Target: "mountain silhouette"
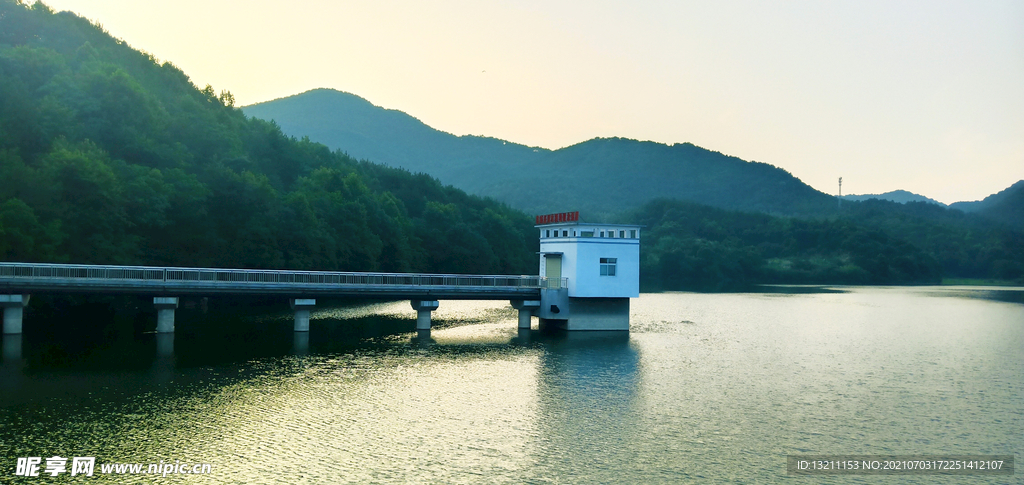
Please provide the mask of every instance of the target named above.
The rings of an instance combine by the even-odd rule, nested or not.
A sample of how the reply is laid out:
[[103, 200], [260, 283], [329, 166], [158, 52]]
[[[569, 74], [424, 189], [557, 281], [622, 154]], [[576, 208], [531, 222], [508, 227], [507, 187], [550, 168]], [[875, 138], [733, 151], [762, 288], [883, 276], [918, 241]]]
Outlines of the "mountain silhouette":
[[873, 199], [886, 200], [904, 204], [910, 202], [924, 202], [939, 205], [945, 207], [947, 205], [940, 202], [922, 195], [917, 194], [904, 190], [896, 190], [880, 194], [844, 195], [842, 199], [853, 201], [861, 201]]
[[528, 146], [494, 138], [467, 135], [458, 136], [434, 129], [402, 111], [381, 108], [353, 94], [327, 89], [319, 89], [242, 108], [246, 115], [276, 122], [285, 133], [297, 137], [306, 137], [359, 158], [428, 174], [471, 193], [488, 196], [528, 212], [539, 213], [581, 209], [589, 217], [607, 216], [636, 208], [654, 199], [667, 198], [691, 201], [728, 209], [795, 215], [830, 213], [835, 205], [835, 197], [819, 192], [784, 170], [768, 164], [747, 161], [686, 143], [672, 145], [621, 138], [597, 138], [556, 150]]
[[980, 201], [960, 202], [953, 203], [949, 207], [971, 213], [976, 213], [984, 217], [1009, 225], [1018, 229], [1024, 229], [1024, 180], [1020, 180], [1009, 187]]

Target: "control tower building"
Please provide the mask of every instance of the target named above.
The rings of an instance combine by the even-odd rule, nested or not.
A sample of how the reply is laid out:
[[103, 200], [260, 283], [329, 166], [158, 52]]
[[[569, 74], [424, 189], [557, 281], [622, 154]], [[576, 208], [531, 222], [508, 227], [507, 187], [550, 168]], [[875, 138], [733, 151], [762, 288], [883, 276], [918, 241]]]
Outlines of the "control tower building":
[[536, 225], [540, 232], [539, 275], [548, 277], [550, 288], [542, 290], [540, 307], [535, 311], [543, 327], [551, 327], [569, 330], [609, 330], [628, 331], [630, 299], [639, 297], [640, 236], [642, 226], [632, 225], [587, 223], [579, 221], [578, 211], [537, 216]]

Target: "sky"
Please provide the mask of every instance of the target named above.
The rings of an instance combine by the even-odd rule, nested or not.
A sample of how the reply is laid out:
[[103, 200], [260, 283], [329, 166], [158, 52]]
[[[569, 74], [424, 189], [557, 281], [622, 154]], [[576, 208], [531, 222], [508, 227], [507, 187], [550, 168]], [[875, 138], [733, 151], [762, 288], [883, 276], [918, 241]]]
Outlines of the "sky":
[[776, 0], [655, 1], [475, 0], [290, 0], [51, 0], [43, 2], [57, 10], [69, 10], [102, 25], [110, 34], [181, 68], [197, 86], [230, 91], [242, 106], [323, 87], [353, 93], [377, 105], [406, 112], [434, 128], [459, 135], [484, 135], [553, 150], [597, 137], [623, 137], [671, 144], [688, 142], [715, 151], [784, 168], [820, 191], [835, 194], [841, 176], [844, 194], [880, 193], [903, 188], [947, 203], [984, 198], [1024, 178], [1024, 1]]

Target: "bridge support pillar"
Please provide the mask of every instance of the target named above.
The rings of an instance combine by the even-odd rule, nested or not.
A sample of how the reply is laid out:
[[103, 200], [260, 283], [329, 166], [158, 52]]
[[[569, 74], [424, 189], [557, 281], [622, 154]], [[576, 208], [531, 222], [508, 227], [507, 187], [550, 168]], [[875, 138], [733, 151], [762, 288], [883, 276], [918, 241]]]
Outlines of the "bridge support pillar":
[[436, 300], [429, 301], [425, 300], [411, 300], [411, 305], [413, 309], [417, 311], [417, 319], [416, 330], [430, 330], [431, 326], [431, 312], [435, 310], [439, 307], [439, 302]]
[[298, 332], [293, 332], [293, 355], [302, 356], [308, 355], [309, 349], [309, 331], [300, 331]]
[[28, 305], [31, 296], [19, 294], [17, 295], [0, 295], [0, 304], [3, 308], [3, 334], [21, 334], [23, 321], [23, 308]]
[[316, 306], [316, 299], [290, 299], [290, 305], [294, 312], [294, 332], [309, 332], [309, 327], [310, 311]]
[[155, 336], [156, 344], [156, 354], [158, 358], [174, 358], [174, 342], [175, 336], [170, 332], [167, 333], [159, 333]]
[[175, 329], [175, 310], [178, 306], [178, 297], [154, 297], [154, 305], [158, 312], [157, 319], [157, 324], [156, 333], [173, 333]]
[[518, 311], [519, 320], [518, 329], [531, 329], [531, 318], [536, 310], [540, 308], [540, 300], [513, 300], [509, 303]]

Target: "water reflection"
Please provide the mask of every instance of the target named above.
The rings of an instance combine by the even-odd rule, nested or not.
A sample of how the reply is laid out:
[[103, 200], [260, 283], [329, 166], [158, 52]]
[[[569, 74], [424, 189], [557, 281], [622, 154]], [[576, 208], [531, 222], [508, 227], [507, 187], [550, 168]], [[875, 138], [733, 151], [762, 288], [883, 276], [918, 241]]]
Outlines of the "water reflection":
[[541, 335], [546, 350], [542, 355], [538, 377], [539, 423], [542, 444], [534, 457], [542, 474], [557, 474], [577, 483], [606, 483], [622, 472], [633, 478], [639, 475], [628, 471], [637, 468], [633, 448], [643, 437], [638, 435], [644, 422], [638, 404], [640, 354], [630, 344], [630, 335], [626, 332], [599, 332], [595, 331]]
[[22, 357], [23, 337], [21, 334], [11, 335], [3, 335], [2, 352], [2, 363], [0, 363], [0, 388], [5, 394], [14, 393], [22, 386], [23, 370], [25, 363]]
[[917, 292], [928, 296], [945, 297], [952, 297], [974, 299], [979, 299], [1009, 303], [1019, 303], [1024, 304], [1024, 288], [1020, 287], [975, 287], [953, 286], [951, 287], [924, 287], [916, 289]]
[[158, 360], [164, 359], [168, 359], [172, 360], [174, 356], [174, 347], [175, 335], [172, 333], [159, 333], [154, 334], [156, 345], [156, 356]]
[[153, 382], [163, 384], [172, 381], [175, 373], [175, 357], [174, 352], [175, 334], [171, 333], [153, 333], [155, 344], [155, 353], [150, 373]]
[[[107, 460], [175, 459], [215, 464], [214, 483], [548, 482], [569, 483], [785, 482], [785, 454], [819, 452], [1004, 452], [1023, 449], [1024, 307], [986, 300], [921, 296], [917, 289], [852, 289], [845, 293], [804, 294], [786, 298], [753, 294], [644, 294], [633, 308], [633, 332], [546, 333], [516, 328], [516, 314], [499, 305], [447, 303], [432, 332], [414, 332], [414, 317], [405, 302], [393, 306], [401, 312], [383, 315], [319, 313], [302, 340], [292, 331], [290, 313], [260, 321], [196, 320], [182, 314], [176, 335], [108, 333], [78, 346], [28, 337], [23, 346], [5, 337], [0, 411], [0, 442], [9, 456], [90, 453]], [[167, 483], [189, 482], [168, 476]]]
[[309, 344], [310, 336], [308, 331], [298, 331], [293, 333], [293, 354], [297, 356], [305, 356], [309, 354]]
[[517, 335], [510, 340], [510, 344], [520, 346], [529, 346], [534, 340], [533, 335], [535, 331], [527, 328], [517, 328]]
[[839, 286], [801, 285], [756, 285], [753, 293], [765, 294], [790, 295], [827, 294], [834, 293], [845, 293], [850, 290]]
[[7, 334], [3, 336], [3, 363], [14, 362], [20, 362], [22, 359], [22, 354], [23, 336], [20, 334]]
[[417, 329], [415, 334], [411, 337], [410, 342], [414, 348], [424, 349], [428, 349], [438, 342], [431, 337], [431, 329]]

